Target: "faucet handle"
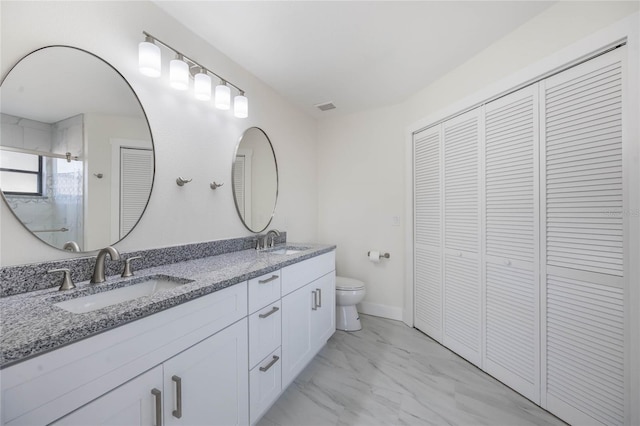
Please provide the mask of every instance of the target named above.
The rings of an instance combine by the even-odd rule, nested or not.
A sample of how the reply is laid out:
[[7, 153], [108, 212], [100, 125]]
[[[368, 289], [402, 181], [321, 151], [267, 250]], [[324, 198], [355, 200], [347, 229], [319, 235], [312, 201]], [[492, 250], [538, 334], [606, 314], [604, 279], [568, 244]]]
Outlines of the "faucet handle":
[[72, 280], [70, 276], [70, 269], [66, 268], [61, 268], [59, 269], [55, 269], [47, 271], [47, 273], [63, 272], [64, 274], [62, 282], [58, 290], [60, 291], [72, 289], [76, 287]]
[[123, 272], [121, 276], [122, 277], [124, 278], [129, 277], [134, 275], [134, 274], [131, 268], [131, 261], [143, 258], [140, 256], [136, 256], [125, 259], [125, 264]]

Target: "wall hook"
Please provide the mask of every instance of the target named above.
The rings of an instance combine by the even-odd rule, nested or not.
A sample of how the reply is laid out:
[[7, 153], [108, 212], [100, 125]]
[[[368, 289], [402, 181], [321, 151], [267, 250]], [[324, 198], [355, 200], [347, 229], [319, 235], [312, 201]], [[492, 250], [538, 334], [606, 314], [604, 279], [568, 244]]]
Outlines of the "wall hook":
[[104, 175], [102, 174], [104, 173], [94, 173], [93, 175], [99, 179], [102, 179]]
[[210, 184], [210, 188], [213, 190], [215, 190], [220, 187], [224, 185], [224, 183], [219, 184], [214, 181], [211, 183]]
[[188, 183], [192, 181], [192, 179], [185, 179], [181, 177], [178, 177], [176, 180], [176, 182], [178, 186], [182, 186], [186, 183]]

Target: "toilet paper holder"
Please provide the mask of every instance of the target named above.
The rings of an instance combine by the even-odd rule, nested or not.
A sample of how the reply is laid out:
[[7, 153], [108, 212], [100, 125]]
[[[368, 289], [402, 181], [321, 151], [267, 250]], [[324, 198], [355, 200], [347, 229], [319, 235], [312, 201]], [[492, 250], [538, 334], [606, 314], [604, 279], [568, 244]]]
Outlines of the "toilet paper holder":
[[[384, 258], [388, 259], [390, 258], [390, 254], [388, 253], [380, 253], [380, 258], [381, 258], [385, 257]], [[369, 257], [370, 256], [370, 252], [367, 252], [367, 256]]]

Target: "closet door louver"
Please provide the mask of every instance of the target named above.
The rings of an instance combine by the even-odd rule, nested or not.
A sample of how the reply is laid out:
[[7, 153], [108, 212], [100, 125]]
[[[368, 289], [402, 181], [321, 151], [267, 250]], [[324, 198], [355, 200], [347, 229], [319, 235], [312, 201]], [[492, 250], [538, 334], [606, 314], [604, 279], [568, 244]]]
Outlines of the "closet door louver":
[[622, 106], [623, 47], [603, 55], [555, 76], [543, 82], [543, 107], [545, 192], [543, 197], [546, 228], [545, 233], [546, 251], [542, 254], [545, 261], [546, 324], [545, 358], [546, 370], [543, 385], [548, 409], [571, 423], [625, 424], [625, 347], [625, 316], [623, 247]]
[[485, 342], [484, 365], [486, 371], [535, 402], [540, 403], [539, 355], [540, 345], [539, 333], [538, 186], [538, 84], [520, 90], [490, 103], [485, 106], [485, 149], [484, 162], [485, 184], [485, 296]]
[[444, 312], [443, 343], [450, 348], [476, 365], [481, 365], [481, 282], [477, 279], [480, 275], [480, 178], [479, 168], [480, 120], [480, 107], [443, 123], [442, 128], [443, 134], [444, 172], [443, 198], [444, 246]]
[[147, 204], [153, 180], [154, 168], [153, 152], [148, 149], [121, 148], [120, 155], [120, 237], [125, 237], [136, 224], [142, 215]]
[[439, 125], [420, 132], [414, 135], [414, 202], [415, 209], [414, 224], [415, 257], [414, 261], [415, 297], [415, 326], [436, 340], [441, 341], [442, 337], [442, 288], [441, 197], [441, 126]]

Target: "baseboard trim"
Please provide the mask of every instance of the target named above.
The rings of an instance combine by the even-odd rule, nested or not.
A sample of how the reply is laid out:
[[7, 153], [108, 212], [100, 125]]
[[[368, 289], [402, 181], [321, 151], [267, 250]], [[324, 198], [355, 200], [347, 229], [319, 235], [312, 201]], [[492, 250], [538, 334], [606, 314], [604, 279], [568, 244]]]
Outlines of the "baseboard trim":
[[358, 311], [363, 314], [371, 315], [385, 318], [395, 320], [402, 321], [403, 317], [403, 309], [399, 307], [384, 305], [368, 302], [361, 302], [358, 306]]

